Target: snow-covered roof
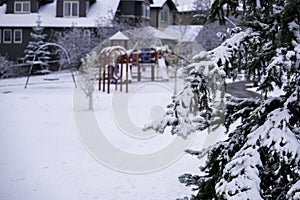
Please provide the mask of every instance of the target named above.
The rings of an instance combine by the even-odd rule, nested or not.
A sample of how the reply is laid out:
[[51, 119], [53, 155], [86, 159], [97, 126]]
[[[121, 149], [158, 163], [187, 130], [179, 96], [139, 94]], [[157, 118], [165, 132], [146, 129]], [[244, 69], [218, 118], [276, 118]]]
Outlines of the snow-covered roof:
[[189, 26], [183, 25], [174, 25], [172, 26], [168, 26], [163, 32], [166, 34], [176, 38], [180, 41], [185, 42], [195, 41], [196, 37], [198, 36], [200, 32], [203, 28], [203, 26], [199, 25], [187, 25]]
[[167, 0], [153, 0], [153, 4], [149, 5], [152, 7], [161, 7], [165, 4]]
[[177, 10], [180, 12], [190, 11], [194, 10], [193, 5], [194, 0], [173, 0], [176, 6], [177, 6]]
[[129, 40], [129, 38], [119, 31], [118, 32], [108, 39], [111, 40]]
[[155, 38], [165, 40], [177, 40], [177, 38], [171, 35], [165, 33], [153, 27], [149, 26], [148, 27], [136, 28], [129, 30], [124, 32], [125, 35], [133, 35], [137, 38], [139, 38], [140, 37], [145, 39], [150, 38]]
[[81, 27], [95, 27], [96, 23], [96, 19], [103, 19], [105, 24], [110, 26], [109, 21], [105, 21], [108, 17], [109, 12], [115, 13], [119, 4], [119, 0], [99, 0], [91, 5], [86, 17], [67, 18], [61, 17], [56, 17], [56, 4], [57, 0], [55, 0], [51, 3], [44, 5], [40, 8], [38, 13], [22, 14], [6, 14], [6, 4], [0, 7], [0, 26], [11, 27], [31, 27], [35, 26], [38, 15], [41, 15], [42, 27], [70, 27], [74, 26]]

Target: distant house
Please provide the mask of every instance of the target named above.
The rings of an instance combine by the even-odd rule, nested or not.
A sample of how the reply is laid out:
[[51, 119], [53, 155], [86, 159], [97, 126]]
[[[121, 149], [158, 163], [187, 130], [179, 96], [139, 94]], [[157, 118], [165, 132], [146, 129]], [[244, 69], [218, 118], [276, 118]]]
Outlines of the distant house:
[[173, 1], [171, 0], [154, 0], [154, 2], [155, 3], [151, 4], [151, 26], [152, 26], [159, 29], [163, 29], [169, 26], [170, 25], [174, 25], [174, 20], [177, 9]]
[[24, 52], [30, 40], [30, 34], [39, 16], [42, 22], [41, 26], [45, 27], [45, 33], [50, 35], [52, 31], [62, 31], [67, 28], [76, 27], [82, 27], [88, 30], [96, 28], [96, 19], [101, 19], [101, 27], [111, 26], [111, 22], [108, 16], [111, 14], [115, 17], [126, 19], [130, 19], [134, 22], [141, 20], [145, 23], [150, 23], [150, 5], [154, 2], [151, 0], [9, 0], [0, 7], [0, 55], [6, 55], [10, 60], [19, 61], [24, 57]]
[[132, 23], [130, 25], [149, 24], [150, 20], [150, 4], [154, 3], [153, 2], [152, 0], [120, 0], [120, 2], [116, 12], [115, 16], [122, 20], [128, 23]]
[[202, 25], [204, 24], [206, 20], [205, 16], [209, 15], [209, 9], [211, 2], [210, 0], [197, 1], [193, 0], [175, 0], [177, 9], [178, 11], [174, 20], [178, 25]]

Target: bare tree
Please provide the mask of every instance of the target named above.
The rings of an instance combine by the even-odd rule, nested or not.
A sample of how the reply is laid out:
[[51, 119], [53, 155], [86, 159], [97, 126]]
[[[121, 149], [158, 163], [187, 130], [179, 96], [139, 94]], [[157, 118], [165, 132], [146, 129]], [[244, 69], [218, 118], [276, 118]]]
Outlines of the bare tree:
[[95, 51], [94, 51], [89, 54], [87, 54], [85, 58], [81, 60], [82, 64], [79, 70], [79, 74], [78, 78], [80, 87], [83, 91], [85, 93], [86, 97], [88, 100], [88, 108], [89, 110], [93, 110], [94, 108], [93, 103], [94, 105], [94, 96], [96, 75], [97, 69], [96, 67], [99, 62], [99, 57]]
[[[55, 42], [61, 45], [68, 51], [70, 58], [72, 61], [74, 66], [80, 66], [81, 62], [81, 59], [94, 48], [97, 43], [97, 38], [94, 33], [92, 29], [87, 29], [73, 26], [72, 28], [66, 31], [62, 32], [58, 32], [54, 35], [56, 35]], [[64, 53], [61, 57], [65, 57]]]
[[194, 10], [199, 11], [208, 11], [210, 9], [211, 1], [212, 0], [194, 0], [193, 2], [193, 6], [192, 4]]

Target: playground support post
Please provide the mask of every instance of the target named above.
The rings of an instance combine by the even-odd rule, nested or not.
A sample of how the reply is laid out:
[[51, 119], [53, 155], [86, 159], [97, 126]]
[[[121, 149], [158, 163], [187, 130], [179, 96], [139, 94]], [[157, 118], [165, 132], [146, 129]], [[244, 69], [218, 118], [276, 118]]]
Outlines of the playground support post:
[[123, 66], [121, 63], [120, 72], [120, 92], [122, 92], [123, 76]]
[[105, 92], [105, 80], [106, 76], [105, 78], [106, 69], [106, 65], [104, 65], [103, 70], [103, 80], [102, 81], [103, 87], [102, 91]]
[[155, 81], [155, 64], [151, 63], [151, 81]]
[[129, 66], [129, 62], [127, 57], [126, 62], [126, 93], [128, 93], [128, 81], [129, 77], [128, 74], [129, 68], [128, 70]]
[[108, 72], [108, 74], [107, 81], [108, 79], [107, 84], [107, 93], [109, 94], [110, 93], [110, 89], [111, 77], [111, 68], [112, 68], [110, 64], [111, 63], [111, 54], [109, 54], [109, 63], [108, 61], [109, 64], [107, 65], [108, 69], [107, 68]]
[[99, 73], [98, 89], [100, 92], [101, 88], [101, 81], [102, 79], [101, 80], [102, 67], [100, 66], [103, 66], [103, 63], [101, 63], [102, 61], [102, 54], [100, 54], [100, 60]]
[[137, 67], [137, 71], [138, 75], [137, 73], [138, 79], [138, 81], [141, 81], [141, 72], [139, 60], [139, 56], [140, 55], [136, 54], [136, 61]]

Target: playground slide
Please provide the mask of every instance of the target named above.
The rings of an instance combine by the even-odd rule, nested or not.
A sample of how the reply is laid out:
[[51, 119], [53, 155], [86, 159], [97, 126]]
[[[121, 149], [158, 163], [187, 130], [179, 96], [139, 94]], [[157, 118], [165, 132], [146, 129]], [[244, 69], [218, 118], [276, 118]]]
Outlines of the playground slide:
[[167, 71], [167, 67], [165, 63], [165, 59], [162, 57], [163, 58], [159, 58], [158, 61], [158, 73], [162, 78], [164, 80], [169, 80], [168, 72]]

